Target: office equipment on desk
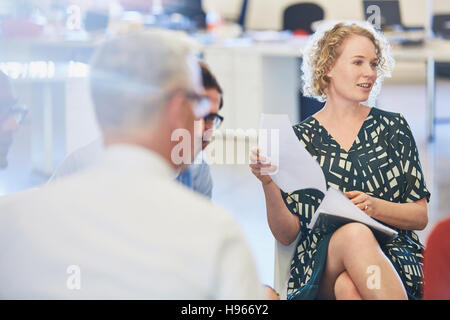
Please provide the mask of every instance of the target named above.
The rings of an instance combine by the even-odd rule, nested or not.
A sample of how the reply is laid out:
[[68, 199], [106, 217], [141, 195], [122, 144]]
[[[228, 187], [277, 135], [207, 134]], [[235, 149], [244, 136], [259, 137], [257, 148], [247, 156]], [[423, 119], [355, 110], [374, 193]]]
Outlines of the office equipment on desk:
[[422, 29], [422, 31], [386, 31], [385, 34], [387, 38], [391, 43], [399, 45], [403, 47], [422, 47], [425, 43], [425, 33]]

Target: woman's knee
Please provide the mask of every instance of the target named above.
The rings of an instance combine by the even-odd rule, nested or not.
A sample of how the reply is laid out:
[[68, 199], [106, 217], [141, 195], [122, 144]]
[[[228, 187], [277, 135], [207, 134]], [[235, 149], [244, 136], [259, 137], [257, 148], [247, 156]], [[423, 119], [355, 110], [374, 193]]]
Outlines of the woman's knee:
[[365, 225], [361, 223], [353, 222], [354, 223], [349, 223], [339, 228], [332, 237], [339, 237], [339, 239], [348, 245], [356, 244], [355, 245], [368, 242], [377, 242], [370, 228]]
[[343, 271], [337, 278], [334, 285], [334, 294], [337, 300], [345, 299], [343, 300], [348, 299], [352, 300], [361, 299], [361, 297], [358, 290], [356, 286], [346, 271]]

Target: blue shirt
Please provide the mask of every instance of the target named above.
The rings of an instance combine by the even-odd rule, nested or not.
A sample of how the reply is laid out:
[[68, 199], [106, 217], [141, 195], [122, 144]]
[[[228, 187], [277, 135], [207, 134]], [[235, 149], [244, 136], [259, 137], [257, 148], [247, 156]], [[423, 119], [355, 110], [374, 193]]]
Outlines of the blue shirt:
[[191, 165], [177, 176], [176, 180], [180, 182], [189, 188], [211, 199], [212, 195], [212, 179], [209, 166], [204, 160], [199, 164], [195, 164], [195, 163]]

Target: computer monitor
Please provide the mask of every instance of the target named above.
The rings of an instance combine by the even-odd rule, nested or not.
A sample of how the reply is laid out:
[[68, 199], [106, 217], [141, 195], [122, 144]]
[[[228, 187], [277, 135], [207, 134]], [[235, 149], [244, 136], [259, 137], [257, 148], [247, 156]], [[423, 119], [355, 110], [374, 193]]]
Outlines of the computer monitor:
[[380, 24], [380, 28], [384, 29], [391, 26], [403, 26], [401, 20], [399, 0], [379, 0], [375, 1], [371, 0], [363, 0], [363, 4], [365, 19], [367, 20], [375, 13], [371, 10], [367, 10], [369, 7], [375, 5], [380, 9], [380, 20], [381, 18]]

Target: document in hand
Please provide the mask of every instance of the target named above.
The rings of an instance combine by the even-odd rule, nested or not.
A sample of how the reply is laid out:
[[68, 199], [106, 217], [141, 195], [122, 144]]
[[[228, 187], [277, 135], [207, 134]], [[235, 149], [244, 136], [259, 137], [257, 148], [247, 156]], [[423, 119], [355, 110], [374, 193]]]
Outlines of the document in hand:
[[272, 180], [285, 192], [291, 192], [303, 189], [317, 189], [324, 193], [324, 197], [320, 205], [314, 214], [308, 228], [316, 230], [327, 231], [353, 221], [362, 223], [371, 228], [377, 238], [382, 239], [389, 239], [396, 236], [397, 232], [370, 217], [356, 206], [339, 190], [327, 186], [324, 174], [320, 166], [301, 144], [294, 131], [287, 115], [271, 114], [262, 114], [258, 139], [258, 146], [260, 154], [268, 157], [273, 165], [277, 166], [278, 170], [271, 175]]

